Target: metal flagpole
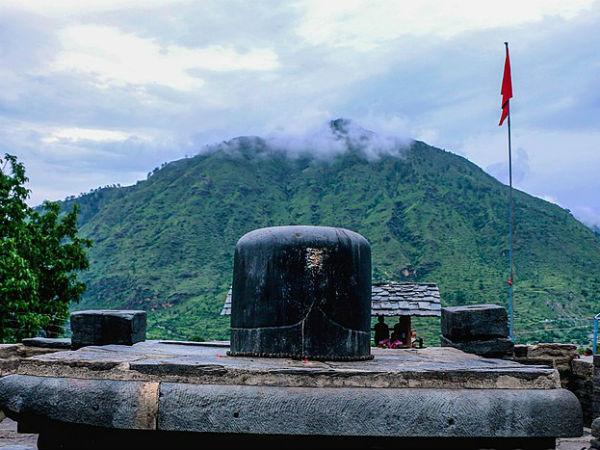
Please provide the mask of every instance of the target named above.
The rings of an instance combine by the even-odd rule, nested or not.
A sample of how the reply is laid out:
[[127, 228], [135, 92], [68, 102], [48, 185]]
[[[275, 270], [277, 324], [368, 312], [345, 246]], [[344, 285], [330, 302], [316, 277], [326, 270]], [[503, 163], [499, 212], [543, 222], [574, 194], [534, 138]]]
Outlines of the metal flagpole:
[[[514, 221], [513, 183], [512, 178], [512, 160], [511, 137], [511, 125], [510, 102], [510, 98], [507, 105], [508, 111], [507, 122], [508, 120], [508, 146], [509, 168], [509, 269], [508, 292], [509, 334], [510, 338], [514, 341], [514, 311], [513, 288], [513, 277], [514, 273], [513, 266], [513, 243]], [[504, 42], [506, 49], [508, 55], [508, 42]]]

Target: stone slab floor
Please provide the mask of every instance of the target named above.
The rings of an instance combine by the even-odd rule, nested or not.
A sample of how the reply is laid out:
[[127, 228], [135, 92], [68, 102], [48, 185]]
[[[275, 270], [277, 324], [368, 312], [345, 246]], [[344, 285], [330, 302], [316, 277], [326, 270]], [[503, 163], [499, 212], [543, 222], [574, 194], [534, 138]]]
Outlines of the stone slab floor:
[[33, 450], [37, 449], [36, 440], [37, 442], [37, 435], [31, 434], [17, 434], [17, 423], [7, 418], [0, 422], [0, 449], [5, 450]]
[[[0, 449], [5, 450], [37, 450], [36, 440], [38, 435], [30, 434], [17, 434], [17, 423], [7, 418], [0, 422]], [[590, 447], [590, 430], [585, 428], [584, 436], [579, 438], [559, 439], [557, 449], [560, 450], [588, 450]]]

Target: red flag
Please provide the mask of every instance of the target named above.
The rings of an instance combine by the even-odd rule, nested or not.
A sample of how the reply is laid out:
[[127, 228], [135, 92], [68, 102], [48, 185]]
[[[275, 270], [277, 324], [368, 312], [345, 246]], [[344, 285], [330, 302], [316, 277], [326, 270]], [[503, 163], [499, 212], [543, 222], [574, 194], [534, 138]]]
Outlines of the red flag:
[[511, 72], [508, 46], [506, 43], [506, 56], [505, 63], [504, 72], [501, 91], [502, 99], [502, 112], [499, 124], [500, 127], [509, 114], [509, 100], [513, 97], [512, 90]]

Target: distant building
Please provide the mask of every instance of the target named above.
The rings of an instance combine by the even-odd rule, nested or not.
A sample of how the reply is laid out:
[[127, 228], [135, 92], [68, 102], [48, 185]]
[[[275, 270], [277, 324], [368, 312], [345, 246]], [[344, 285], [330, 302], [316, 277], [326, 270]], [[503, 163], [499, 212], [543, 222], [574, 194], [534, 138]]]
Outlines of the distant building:
[[[377, 283], [372, 285], [372, 316], [432, 316], [439, 317], [441, 314], [441, 306], [439, 289], [436, 284], [428, 283], [405, 283], [390, 282], [386, 283]], [[232, 291], [230, 287], [227, 295], [220, 315], [231, 315], [231, 301]]]
[[432, 316], [439, 317], [441, 314], [441, 305], [439, 289], [436, 284], [428, 283], [405, 283], [389, 282], [373, 284], [372, 289], [372, 316]]

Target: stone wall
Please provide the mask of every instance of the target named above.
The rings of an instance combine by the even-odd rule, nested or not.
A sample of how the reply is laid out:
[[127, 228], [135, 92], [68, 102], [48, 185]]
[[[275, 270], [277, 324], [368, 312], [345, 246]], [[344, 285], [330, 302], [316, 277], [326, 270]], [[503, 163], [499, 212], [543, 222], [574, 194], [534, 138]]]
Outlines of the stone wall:
[[[589, 427], [594, 417], [600, 416], [600, 369], [595, 369], [591, 357], [579, 358], [576, 346], [571, 344], [544, 343], [535, 345], [515, 345], [513, 360], [523, 364], [536, 365], [547, 365], [555, 368], [559, 373], [562, 386], [574, 393], [581, 403], [584, 419], [584, 424]], [[594, 377], [594, 371], [599, 373]]]
[[600, 357], [597, 355], [593, 357], [593, 400], [592, 413], [594, 418], [600, 417]]
[[548, 365], [558, 370], [563, 387], [567, 388], [572, 376], [572, 361], [578, 357], [576, 345], [569, 344], [549, 343], [541, 343], [534, 345], [515, 345], [513, 359], [519, 363], [531, 365]]
[[64, 349], [58, 348], [41, 347], [21, 344], [0, 344], [0, 377], [8, 375], [15, 372], [18, 368], [21, 361], [25, 358], [63, 350]]
[[584, 424], [589, 427], [593, 419], [598, 415], [594, 415], [594, 367], [591, 356], [572, 360], [572, 375], [566, 388], [575, 394], [581, 403], [584, 417]]

